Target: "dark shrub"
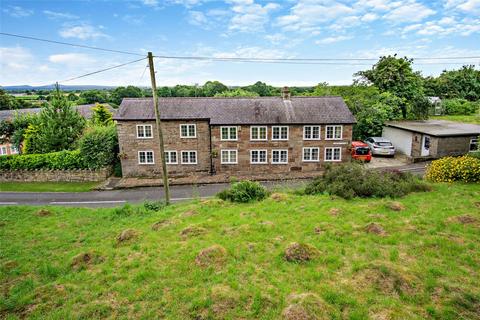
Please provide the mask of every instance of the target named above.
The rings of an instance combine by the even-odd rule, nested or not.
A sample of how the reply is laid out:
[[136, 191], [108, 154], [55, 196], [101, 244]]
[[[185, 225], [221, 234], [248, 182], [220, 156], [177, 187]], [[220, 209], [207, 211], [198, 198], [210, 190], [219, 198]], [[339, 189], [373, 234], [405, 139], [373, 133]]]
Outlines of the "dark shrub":
[[259, 201], [265, 199], [268, 195], [268, 191], [262, 185], [257, 182], [247, 181], [242, 181], [233, 183], [230, 188], [222, 191], [217, 194], [217, 198], [218, 197], [223, 200], [228, 200], [233, 202], [237, 202], [244, 203], [254, 201]]
[[356, 163], [351, 163], [332, 167], [330, 166], [326, 168], [324, 176], [317, 178], [307, 185], [305, 189], [305, 194], [321, 194], [326, 193], [339, 196], [346, 199], [350, 199], [354, 197], [400, 197], [412, 192], [429, 190], [429, 186], [418, 178], [409, 173], [405, 173], [398, 171], [392, 171], [390, 172], [367, 170], [360, 164]]
[[167, 204], [163, 201], [155, 201], [145, 200], [143, 204], [143, 205], [146, 210], [155, 211], [159, 211], [163, 209], [166, 205]]

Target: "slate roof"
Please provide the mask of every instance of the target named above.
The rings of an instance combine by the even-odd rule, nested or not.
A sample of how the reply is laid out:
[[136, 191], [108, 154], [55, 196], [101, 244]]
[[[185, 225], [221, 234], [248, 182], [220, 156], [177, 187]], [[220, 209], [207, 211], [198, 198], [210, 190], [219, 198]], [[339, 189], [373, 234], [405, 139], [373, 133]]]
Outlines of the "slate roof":
[[[341, 97], [292, 97], [288, 100], [284, 100], [280, 97], [236, 98], [192, 98], [177, 97], [173, 98], [159, 98], [159, 107], [162, 120], [208, 119], [212, 125], [241, 124], [327, 124], [331, 123], [346, 124], [351, 124], [356, 122], [354, 117]], [[115, 121], [155, 120], [152, 98], [125, 98], [114, 116]]]
[[480, 125], [448, 121], [444, 120], [425, 120], [423, 121], [395, 121], [387, 122], [386, 126], [397, 128], [409, 131], [427, 134], [429, 135], [442, 137], [443, 136], [457, 136], [480, 135]]
[[[26, 109], [6, 110], [0, 110], [0, 121], [13, 119], [14, 115], [17, 114], [35, 113], [36, 114], [41, 112], [42, 108], [24, 108]], [[88, 104], [84, 105], [80, 105], [74, 106], [81, 115], [87, 119], [91, 118], [93, 112], [92, 109], [95, 105], [96, 104]], [[103, 103], [109, 110], [110, 112], [114, 113], [115, 110], [108, 104], [104, 103]]]

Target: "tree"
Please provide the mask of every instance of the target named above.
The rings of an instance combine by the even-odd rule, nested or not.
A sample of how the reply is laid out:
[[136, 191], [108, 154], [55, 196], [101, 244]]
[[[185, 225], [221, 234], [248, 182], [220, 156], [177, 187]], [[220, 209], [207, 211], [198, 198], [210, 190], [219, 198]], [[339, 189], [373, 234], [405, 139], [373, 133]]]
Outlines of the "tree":
[[397, 58], [396, 54], [392, 56], [382, 56], [378, 62], [369, 70], [356, 72], [355, 76], [360, 77], [360, 81], [374, 84], [381, 92], [390, 92], [400, 98], [404, 99], [405, 103], [402, 106], [402, 114], [405, 119], [407, 116], [407, 111], [408, 103], [412, 103], [423, 98], [423, 84], [421, 76], [418, 72], [414, 72], [412, 68], [413, 60], [406, 57], [402, 58]]
[[36, 117], [32, 118], [32, 120], [24, 134], [24, 153], [45, 153], [73, 149], [76, 141], [81, 134], [85, 126], [85, 119], [74, 109], [71, 106], [67, 99], [58, 91], [52, 100], [52, 102], [42, 109], [41, 113]]
[[17, 109], [19, 106], [18, 102], [14, 97], [10, 95], [4, 90], [0, 89], [0, 110], [8, 110]]
[[476, 70], [471, 64], [470, 66], [463, 66], [460, 70], [444, 71], [441, 74], [436, 80], [434, 88], [437, 96], [444, 98], [458, 98], [465, 99], [472, 101], [480, 100], [480, 70]]
[[273, 87], [263, 82], [259, 81], [258, 80], [255, 84], [241, 88], [243, 89], [251, 92], [255, 92], [260, 96], [270, 96], [274, 95], [277, 90]]
[[227, 91], [220, 93], [215, 94], [215, 97], [258, 97], [259, 95], [258, 93], [244, 90], [239, 88], [240, 89], [238, 89]]
[[80, 99], [79, 104], [87, 104], [100, 103], [104, 103], [108, 100], [106, 91], [96, 90], [88, 90], [80, 93]]
[[142, 89], [134, 86], [130, 86], [124, 87], [121, 86], [114, 89], [110, 97], [110, 102], [114, 103], [114, 104], [118, 105], [122, 102], [123, 98], [138, 98], [143, 96], [143, 94]]
[[93, 111], [91, 122], [95, 125], [100, 126], [104, 126], [111, 125], [113, 122], [112, 118], [112, 114], [105, 105], [97, 103], [92, 109]]
[[74, 101], [78, 100], [79, 97], [74, 93], [72, 92], [68, 94], [68, 100], [70, 101]]
[[203, 85], [202, 90], [204, 95], [208, 97], [211, 97], [216, 95], [216, 94], [228, 91], [228, 87], [218, 81], [208, 81]]

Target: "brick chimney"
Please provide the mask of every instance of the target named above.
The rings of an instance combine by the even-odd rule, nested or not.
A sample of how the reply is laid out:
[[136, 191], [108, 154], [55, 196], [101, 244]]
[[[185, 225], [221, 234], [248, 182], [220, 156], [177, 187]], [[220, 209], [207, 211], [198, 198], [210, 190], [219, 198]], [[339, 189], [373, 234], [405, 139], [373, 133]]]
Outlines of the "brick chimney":
[[281, 89], [281, 93], [283, 100], [290, 100], [291, 95], [290, 92], [289, 87], [285, 86]]

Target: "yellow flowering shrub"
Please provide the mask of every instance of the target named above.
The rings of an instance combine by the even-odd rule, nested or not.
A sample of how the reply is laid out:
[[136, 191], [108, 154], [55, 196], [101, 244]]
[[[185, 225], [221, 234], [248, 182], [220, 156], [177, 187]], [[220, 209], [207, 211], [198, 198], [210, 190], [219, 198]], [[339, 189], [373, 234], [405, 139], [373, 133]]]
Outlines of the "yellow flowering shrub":
[[466, 155], [459, 157], [446, 157], [433, 161], [427, 168], [425, 176], [426, 179], [433, 182], [452, 182], [456, 181], [469, 182], [480, 182], [480, 159]]

